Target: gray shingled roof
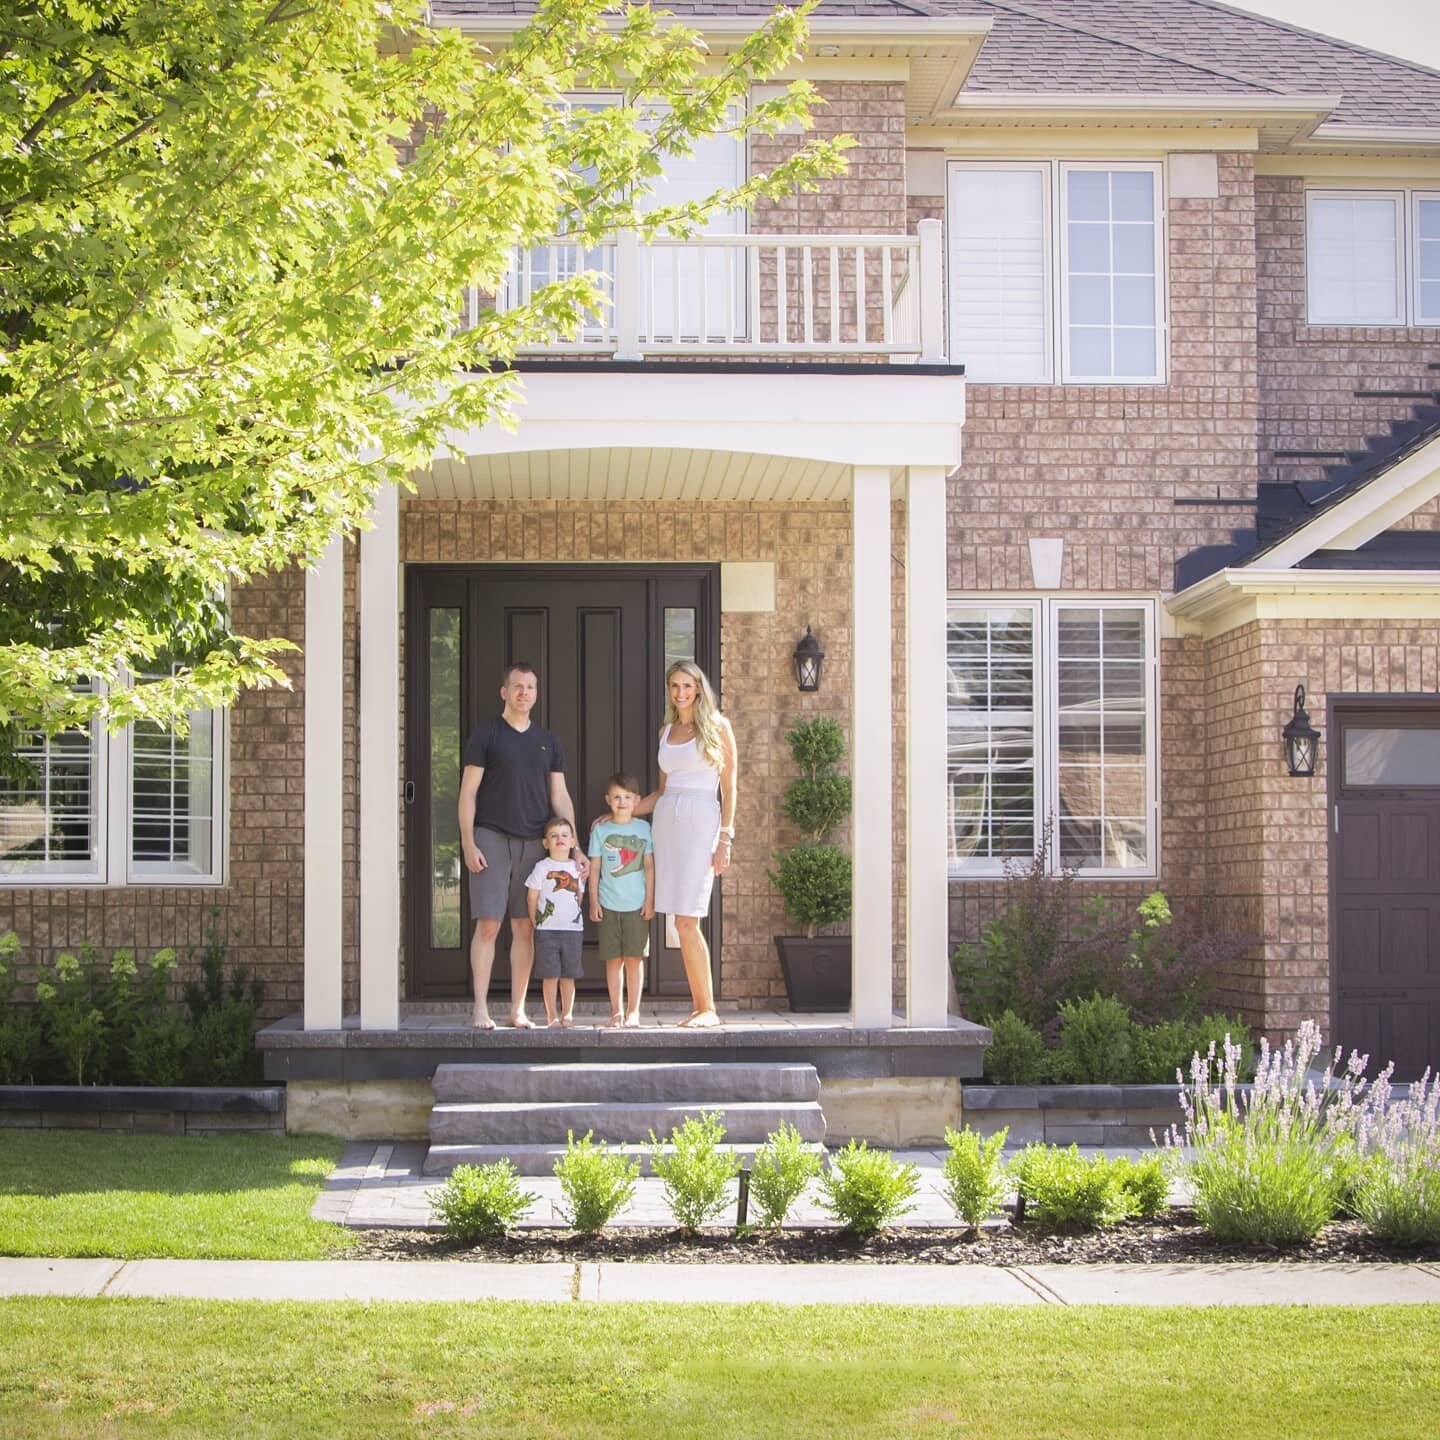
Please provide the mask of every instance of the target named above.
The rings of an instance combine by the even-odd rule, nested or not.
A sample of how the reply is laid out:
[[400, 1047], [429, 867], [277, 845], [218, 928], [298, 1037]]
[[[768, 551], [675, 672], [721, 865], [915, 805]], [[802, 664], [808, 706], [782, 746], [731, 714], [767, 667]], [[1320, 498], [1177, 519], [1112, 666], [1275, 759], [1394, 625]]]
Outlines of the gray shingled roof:
[[[1330, 121], [1357, 126], [1440, 126], [1440, 72], [1209, 0], [823, 0], [819, 16], [888, 19], [970, 17], [990, 19], [994, 24], [965, 85], [965, 93], [1290, 95], [1335, 93], [1343, 97]], [[664, 8], [682, 17], [763, 16], [773, 8], [773, 0], [664, 0]], [[520, 16], [534, 9], [530, 0], [434, 0], [432, 10], [442, 18]]]

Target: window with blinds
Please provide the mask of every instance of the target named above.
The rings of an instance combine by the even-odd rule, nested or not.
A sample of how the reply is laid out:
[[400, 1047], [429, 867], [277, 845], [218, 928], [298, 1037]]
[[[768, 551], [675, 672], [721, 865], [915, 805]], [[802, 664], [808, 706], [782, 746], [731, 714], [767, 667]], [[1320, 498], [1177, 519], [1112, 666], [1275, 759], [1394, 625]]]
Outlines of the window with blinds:
[[1415, 319], [1418, 324], [1440, 325], [1440, 195], [1417, 195], [1415, 201]]
[[99, 877], [101, 862], [101, 834], [98, 811], [100, 788], [100, 750], [93, 727], [49, 737], [37, 734], [28, 736], [16, 752], [23, 772], [13, 777], [0, 777], [0, 876], [22, 878], [48, 875], [79, 880]]
[[1159, 166], [1147, 163], [1017, 162], [956, 162], [950, 163], [947, 214], [952, 351], [972, 382], [990, 383], [1157, 383], [1165, 375], [1162, 195]]
[[1396, 325], [1405, 323], [1403, 268], [1403, 207], [1400, 193], [1324, 192], [1307, 193], [1306, 275], [1308, 320], [1313, 325]]
[[215, 869], [216, 764], [215, 713], [206, 711], [191, 714], [186, 735], [144, 721], [132, 726], [130, 764], [129, 850], [131, 878], [144, 879], [209, 876]]
[[1028, 862], [1044, 842], [1050, 866], [1093, 876], [1141, 876], [1156, 873], [1156, 730], [1154, 611], [1152, 602], [1102, 601], [1078, 605], [1047, 599], [1025, 601], [951, 600], [947, 618], [949, 859], [953, 875], [1001, 874], [1007, 862]]

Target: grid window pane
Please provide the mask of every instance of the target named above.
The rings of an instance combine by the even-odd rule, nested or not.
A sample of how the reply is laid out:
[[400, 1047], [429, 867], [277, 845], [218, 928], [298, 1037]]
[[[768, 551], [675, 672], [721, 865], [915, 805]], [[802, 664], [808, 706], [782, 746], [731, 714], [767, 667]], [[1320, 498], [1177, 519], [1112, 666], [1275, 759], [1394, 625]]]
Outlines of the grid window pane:
[[1440, 198], [1417, 200], [1416, 211], [1417, 237], [1416, 247], [1417, 279], [1417, 323], [1440, 324]]
[[132, 728], [130, 804], [131, 869], [138, 876], [207, 876], [213, 871], [215, 854], [214, 771], [216, 760], [216, 715], [211, 710], [191, 713], [187, 735], [151, 722], [136, 722]]
[[92, 727], [51, 737], [31, 734], [18, 746], [17, 757], [28, 769], [28, 774], [18, 778], [0, 778], [0, 874], [19, 876], [89, 876], [98, 871], [98, 750]]
[[1154, 171], [1065, 171], [1066, 305], [1069, 379], [1157, 378], [1159, 359], [1156, 271], [1157, 213]]
[[1146, 668], [1149, 650], [1145, 612], [1137, 608], [1064, 606], [1056, 610], [1056, 762], [1055, 803], [1058, 862], [1065, 868], [1134, 869], [1150, 865]]
[[951, 605], [947, 626], [949, 861], [997, 863], [1031, 856], [1036, 846], [1035, 743], [1035, 615], [1029, 607], [982, 607]]

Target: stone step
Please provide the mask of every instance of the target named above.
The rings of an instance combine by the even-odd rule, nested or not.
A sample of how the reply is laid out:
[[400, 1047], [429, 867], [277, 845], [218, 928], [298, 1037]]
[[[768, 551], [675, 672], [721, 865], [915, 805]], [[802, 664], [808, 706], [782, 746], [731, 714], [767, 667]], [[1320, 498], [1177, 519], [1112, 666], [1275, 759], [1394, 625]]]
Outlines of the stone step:
[[435, 1069], [434, 1092], [437, 1103], [629, 1102], [636, 1103], [683, 1101], [692, 1105], [739, 1101], [811, 1102], [819, 1099], [819, 1080], [813, 1065], [778, 1063], [660, 1063], [631, 1063], [442, 1064]]
[[578, 1138], [590, 1132], [597, 1141], [639, 1143], [647, 1140], [652, 1131], [663, 1140], [688, 1117], [703, 1110], [718, 1113], [732, 1143], [760, 1143], [784, 1121], [796, 1126], [805, 1141], [820, 1142], [825, 1138], [825, 1120], [818, 1102], [730, 1101], [708, 1104], [688, 1100], [636, 1102], [567, 1102], [443, 1103], [433, 1106], [428, 1127], [432, 1145], [474, 1144], [508, 1146], [539, 1144], [564, 1146], [570, 1132]]
[[[456, 1166], [464, 1164], [482, 1166], [506, 1159], [522, 1177], [551, 1176], [555, 1164], [565, 1153], [565, 1145], [541, 1145], [440, 1144], [430, 1146], [422, 1168], [426, 1176], [447, 1176]], [[631, 1144], [612, 1144], [611, 1151], [640, 1162], [641, 1175], [652, 1175], [652, 1156], [648, 1145]], [[751, 1166], [758, 1143], [724, 1143], [719, 1149], [739, 1156], [743, 1165]], [[824, 1159], [826, 1153], [822, 1145], [813, 1142], [805, 1148]], [[673, 1154], [673, 1146], [661, 1146], [663, 1154]]]

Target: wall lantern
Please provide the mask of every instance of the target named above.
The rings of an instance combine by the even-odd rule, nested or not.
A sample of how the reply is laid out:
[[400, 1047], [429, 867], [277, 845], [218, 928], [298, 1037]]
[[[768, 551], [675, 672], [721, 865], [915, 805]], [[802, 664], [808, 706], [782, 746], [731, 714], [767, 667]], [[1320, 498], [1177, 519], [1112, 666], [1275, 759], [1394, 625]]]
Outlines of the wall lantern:
[[818, 691], [824, 655], [808, 624], [805, 634], [795, 647], [792, 658], [799, 691], [806, 693]]
[[1282, 730], [1290, 776], [1310, 777], [1314, 775], [1320, 734], [1311, 724], [1309, 716], [1304, 707], [1306, 697], [1305, 686], [1297, 685], [1294, 695], [1294, 709], [1292, 717]]

